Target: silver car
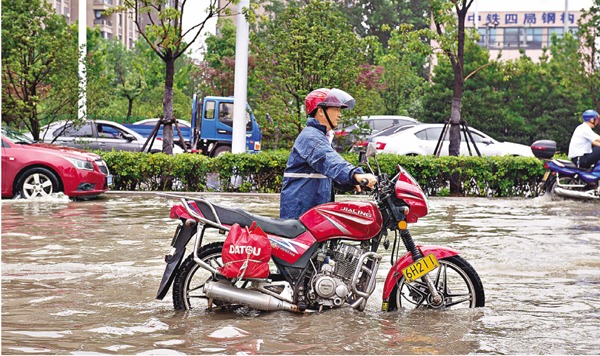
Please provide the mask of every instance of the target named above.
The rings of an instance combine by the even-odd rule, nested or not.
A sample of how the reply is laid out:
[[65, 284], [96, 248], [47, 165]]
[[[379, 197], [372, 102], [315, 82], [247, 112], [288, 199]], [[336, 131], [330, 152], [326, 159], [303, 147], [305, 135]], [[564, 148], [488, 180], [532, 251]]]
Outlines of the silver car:
[[[85, 122], [59, 121], [48, 125], [42, 128], [40, 134], [40, 141], [88, 150], [121, 151], [141, 151], [146, 139], [134, 131], [120, 124], [114, 122], [103, 120], [86, 120]], [[162, 141], [156, 139], [151, 147], [146, 147], [144, 151], [154, 153], [162, 151]], [[173, 146], [173, 154], [184, 152], [179, 146]]]

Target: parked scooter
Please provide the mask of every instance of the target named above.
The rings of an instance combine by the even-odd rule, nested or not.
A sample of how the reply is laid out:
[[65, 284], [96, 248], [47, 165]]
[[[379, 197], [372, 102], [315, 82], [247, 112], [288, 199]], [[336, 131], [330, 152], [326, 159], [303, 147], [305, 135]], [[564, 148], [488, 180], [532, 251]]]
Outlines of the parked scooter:
[[562, 159], [552, 159], [556, 151], [556, 142], [549, 140], [541, 140], [533, 143], [531, 146], [533, 152], [536, 157], [545, 160], [544, 165], [546, 171], [541, 184], [542, 191], [552, 197], [556, 197], [582, 199], [600, 199], [600, 163], [590, 168], [580, 168], [571, 161]]
[[[172, 207], [170, 217], [181, 220], [171, 244], [171, 253], [165, 257], [166, 267], [156, 298], [162, 300], [173, 283], [173, 303], [176, 310], [217, 306], [223, 308], [243, 306], [265, 311], [284, 310], [296, 312], [318, 311], [346, 306], [362, 311], [375, 290], [377, 275], [383, 256], [376, 251], [381, 244], [387, 249], [392, 245], [391, 256], [392, 267], [387, 274], [383, 288], [382, 311], [391, 311], [403, 308], [424, 308], [435, 309], [484, 307], [485, 300], [482, 282], [473, 267], [454, 250], [446, 247], [416, 245], [406, 225], [428, 214], [428, 203], [424, 193], [414, 178], [399, 165], [397, 175], [390, 179], [381, 171], [377, 162], [375, 148], [371, 143], [365, 152], [361, 153], [361, 161], [374, 173], [368, 158], [373, 158], [377, 168], [378, 183], [372, 191], [373, 202], [338, 202], [323, 204], [310, 209], [298, 219], [281, 220], [252, 214], [243, 210], [216, 205], [206, 200], [180, 197], [181, 203]], [[204, 243], [206, 229], [216, 229], [222, 232], [239, 230], [235, 224], [252, 229], [257, 226], [264, 230], [271, 246], [270, 267], [266, 278], [227, 277], [223, 275], [223, 253], [246, 251], [251, 264], [251, 254], [261, 252], [257, 247], [231, 245], [223, 252], [224, 241]], [[193, 236], [194, 241], [192, 253], [182, 262], [186, 246]], [[388, 231], [394, 231], [393, 244], [388, 237]], [[407, 252], [401, 255], [400, 240]]]

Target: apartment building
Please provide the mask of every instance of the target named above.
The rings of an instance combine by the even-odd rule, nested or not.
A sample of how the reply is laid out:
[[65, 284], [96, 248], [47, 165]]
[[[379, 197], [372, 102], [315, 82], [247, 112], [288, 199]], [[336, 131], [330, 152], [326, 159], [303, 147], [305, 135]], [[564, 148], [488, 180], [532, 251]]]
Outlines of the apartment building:
[[57, 13], [65, 16], [69, 24], [76, 23], [79, 19], [79, 7], [80, 1], [86, 1], [87, 9], [86, 23], [89, 28], [99, 28], [102, 37], [106, 39], [114, 39], [118, 40], [128, 48], [133, 48], [135, 42], [139, 36], [136, 26], [133, 20], [133, 12], [125, 13], [115, 13], [111, 15], [106, 15], [102, 12], [117, 5], [122, 5], [122, 0], [47, 0], [45, 1], [53, 6]]

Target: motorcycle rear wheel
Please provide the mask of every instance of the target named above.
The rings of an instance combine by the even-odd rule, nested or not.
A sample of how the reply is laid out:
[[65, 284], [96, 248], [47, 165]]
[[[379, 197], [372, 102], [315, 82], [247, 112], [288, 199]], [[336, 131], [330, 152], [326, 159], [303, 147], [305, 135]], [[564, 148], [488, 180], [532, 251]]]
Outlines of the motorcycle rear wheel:
[[[193, 254], [190, 254], [180, 266], [176, 274], [173, 286], [173, 302], [175, 310], [186, 310], [194, 308], [200, 308], [207, 305], [207, 300], [203, 290], [204, 284], [213, 279], [212, 274], [208, 271], [200, 267], [194, 260]], [[223, 242], [214, 242], [201, 247], [198, 252], [198, 257], [203, 261], [215, 268], [223, 266], [222, 255]]]
[[408, 283], [403, 276], [397, 283], [390, 296], [388, 311], [399, 309], [419, 309], [423, 308], [442, 309], [470, 308], [481, 307], [485, 306], [485, 297], [482, 283], [478, 275], [472, 266], [460, 256], [452, 256], [439, 260], [440, 267], [429, 273], [430, 278], [443, 298], [442, 305], [436, 305], [432, 303], [432, 296], [425, 282], [421, 279]]
[[557, 180], [555, 175], [553, 174], [548, 177], [546, 182], [545, 183], [545, 194], [548, 194], [552, 196], [554, 195], [554, 189], [557, 185]]

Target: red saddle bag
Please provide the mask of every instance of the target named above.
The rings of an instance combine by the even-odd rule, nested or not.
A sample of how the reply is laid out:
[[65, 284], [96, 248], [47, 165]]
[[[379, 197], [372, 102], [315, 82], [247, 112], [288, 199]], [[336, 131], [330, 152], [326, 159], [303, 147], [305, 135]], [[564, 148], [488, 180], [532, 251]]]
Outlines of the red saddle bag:
[[271, 246], [267, 235], [254, 221], [251, 226], [242, 228], [237, 223], [232, 226], [223, 245], [222, 256], [223, 266], [219, 268], [219, 272], [227, 278], [235, 278], [239, 279], [248, 278], [267, 278], [269, 275], [269, 262], [271, 255]]

